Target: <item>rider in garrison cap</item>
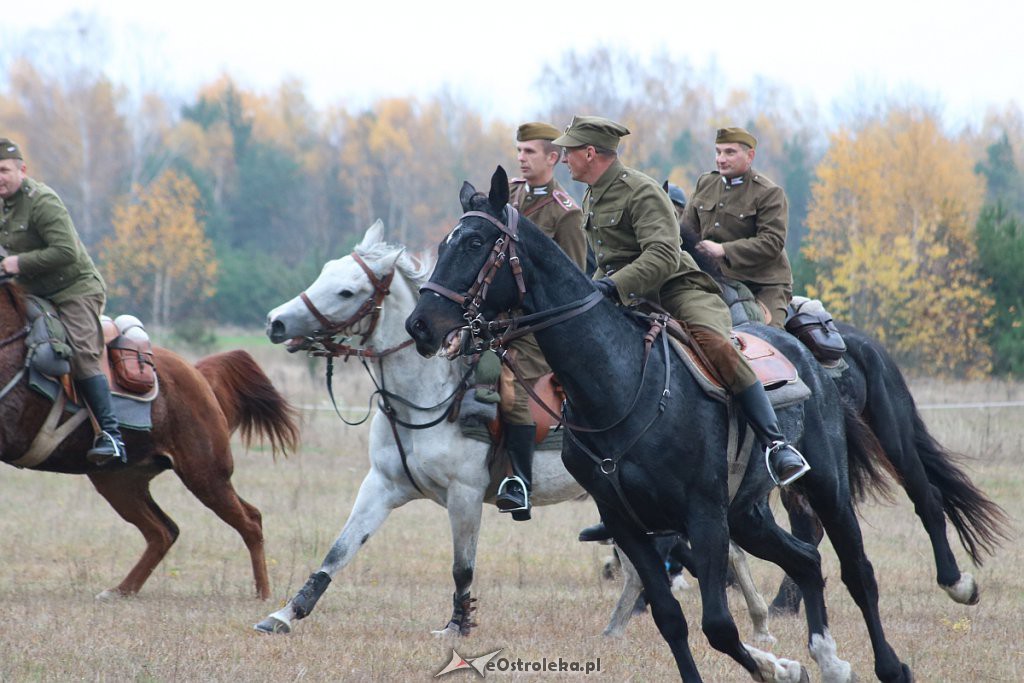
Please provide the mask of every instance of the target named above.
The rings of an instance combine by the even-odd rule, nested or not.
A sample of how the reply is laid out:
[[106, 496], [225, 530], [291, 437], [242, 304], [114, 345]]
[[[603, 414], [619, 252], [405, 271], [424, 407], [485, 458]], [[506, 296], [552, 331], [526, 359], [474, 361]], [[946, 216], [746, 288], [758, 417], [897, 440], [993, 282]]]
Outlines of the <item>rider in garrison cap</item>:
[[[585, 265], [587, 245], [582, 229], [582, 211], [554, 177], [554, 170], [561, 157], [561, 150], [551, 142], [562, 133], [550, 123], [531, 122], [520, 125], [516, 133], [517, 160], [521, 176], [509, 181], [510, 205], [542, 230], [581, 268]], [[507, 373], [502, 373], [501, 413], [506, 451], [510, 459], [511, 474], [500, 483], [495, 502], [500, 511], [509, 512], [516, 521], [530, 520], [532, 467], [537, 431], [527, 391]], [[509, 350], [526, 382], [531, 385], [551, 371], [533, 336], [529, 335], [511, 342]]]
[[22, 154], [18, 146], [8, 138], [0, 138], [0, 160], [9, 159], [23, 160]]
[[740, 127], [729, 127], [717, 129], [716, 143], [741, 143], [747, 145], [750, 149], [755, 149], [757, 145], [757, 139], [750, 133], [746, 130]]
[[553, 144], [568, 148], [574, 148], [588, 145], [615, 152], [621, 138], [631, 133], [628, 128], [607, 118], [592, 116], [574, 116], [570, 124], [561, 136], [554, 140]]

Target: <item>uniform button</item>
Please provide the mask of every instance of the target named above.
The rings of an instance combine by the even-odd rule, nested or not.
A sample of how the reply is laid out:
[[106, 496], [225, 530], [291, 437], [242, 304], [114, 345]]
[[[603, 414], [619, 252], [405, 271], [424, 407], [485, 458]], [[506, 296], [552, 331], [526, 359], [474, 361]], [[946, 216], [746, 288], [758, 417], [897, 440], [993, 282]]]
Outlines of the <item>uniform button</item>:
[[716, 222], [715, 225], [715, 227], [719, 227], [720, 225], [720, 223]]
[[743, 216], [745, 215], [741, 213], [739, 216], [741, 218], [745, 217]]
[[627, 177], [627, 173], [624, 172], [621, 176], [622, 179], [623, 177], [623, 179]]
[[719, 207], [723, 207], [724, 205], [724, 203], [719, 203]]
[[598, 238], [597, 243], [598, 245], [602, 245], [603, 243], [603, 241], [599, 239]]
[[598, 254], [598, 258], [604, 258], [604, 256], [603, 252]]

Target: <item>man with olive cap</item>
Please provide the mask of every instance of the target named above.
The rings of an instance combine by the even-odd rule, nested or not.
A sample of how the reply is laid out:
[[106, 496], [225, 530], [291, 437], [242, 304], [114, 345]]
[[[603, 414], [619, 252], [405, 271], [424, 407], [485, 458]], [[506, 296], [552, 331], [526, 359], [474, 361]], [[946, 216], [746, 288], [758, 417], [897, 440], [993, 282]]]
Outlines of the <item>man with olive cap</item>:
[[[584, 232], [598, 259], [594, 285], [608, 297], [623, 304], [639, 298], [655, 301], [688, 327], [692, 337], [719, 372], [764, 447], [770, 475], [780, 486], [793, 482], [810, 469], [802, 455], [786, 441], [762, 384], [729, 338], [731, 319], [715, 281], [697, 267], [691, 256], [681, 250], [679, 230], [668, 194], [653, 178], [623, 165], [616, 154], [620, 138], [631, 133], [625, 126], [601, 117], [576, 116], [563, 135], [553, 142], [565, 148], [564, 158], [574, 179], [589, 184], [583, 200]], [[603, 524], [582, 530], [579, 540], [601, 540], [608, 537]]]
[[717, 170], [703, 174], [698, 180], [690, 202], [681, 221], [701, 238], [695, 249], [720, 263], [723, 275], [747, 285], [768, 316], [767, 323], [783, 330], [787, 307], [792, 297], [792, 272], [785, 249], [788, 219], [788, 202], [783, 189], [752, 168], [757, 142], [754, 136], [741, 127], [718, 129], [715, 147]]
[[115, 459], [126, 461], [124, 444], [111, 406], [109, 384], [101, 368], [101, 358], [104, 351], [103, 334], [99, 318], [105, 304], [106, 289], [104, 281], [84, 247], [65, 206], [53, 190], [26, 175], [27, 170], [19, 147], [8, 138], [0, 138], [0, 198], [3, 202], [0, 217], [0, 245], [7, 251], [0, 263], [0, 275], [10, 275], [30, 293], [53, 303], [67, 332], [72, 349], [71, 368], [76, 388], [98, 423], [98, 433], [86, 457], [91, 463], [104, 464]]
[[[510, 204], [544, 231], [580, 267], [584, 267], [586, 256], [586, 241], [581, 229], [582, 211], [554, 177], [554, 171], [562, 150], [551, 143], [561, 132], [549, 123], [532, 122], [521, 125], [517, 131], [517, 157], [522, 177], [510, 180]], [[502, 382], [506, 389], [503, 396], [513, 392], [514, 400], [510, 406], [502, 401], [502, 418], [506, 450], [509, 455], [513, 474], [500, 484], [495, 504], [501, 512], [512, 512], [513, 519], [519, 521], [530, 520], [530, 491], [532, 476], [532, 463], [535, 447], [536, 426], [529, 408], [530, 399], [525, 389], [508, 374], [503, 373]], [[509, 347], [525, 380], [531, 384], [551, 370], [533, 336], [529, 335], [511, 343]]]

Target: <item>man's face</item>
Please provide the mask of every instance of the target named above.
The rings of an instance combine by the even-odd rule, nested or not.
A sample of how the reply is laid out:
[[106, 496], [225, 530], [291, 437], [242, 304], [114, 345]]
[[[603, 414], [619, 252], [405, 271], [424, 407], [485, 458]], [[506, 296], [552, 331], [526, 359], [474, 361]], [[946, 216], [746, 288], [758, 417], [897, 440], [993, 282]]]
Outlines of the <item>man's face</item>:
[[734, 178], [742, 175], [748, 171], [754, 158], [755, 150], [747, 147], [740, 143], [721, 143], [715, 145], [717, 170], [726, 178]]
[[4, 159], [0, 161], [0, 198], [6, 199], [14, 195], [20, 187], [25, 177], [25, 166], [23, 161], [16, 159]]
[[586, 182], [587, 172], [589, 165], [586, 156], [587, 147], [564, 147], [563, 160], [569, 168], [572, 179], [579, 182]]
[[517, 143], [517, 157], [522, 177], [532, 185], [543, 185], [550, 181], [554, 167], [558, 160], [558, 152], [545, 153], [545, 146], [542, 140], [529, 140]]

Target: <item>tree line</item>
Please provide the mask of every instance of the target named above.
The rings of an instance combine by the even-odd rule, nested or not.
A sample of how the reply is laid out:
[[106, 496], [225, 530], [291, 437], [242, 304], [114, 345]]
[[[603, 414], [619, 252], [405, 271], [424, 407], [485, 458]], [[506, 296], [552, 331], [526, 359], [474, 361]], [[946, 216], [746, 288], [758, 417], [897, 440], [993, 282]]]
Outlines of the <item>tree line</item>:
[[[58, 190], [111, 287], [110, 311], [132, 311], [163, 327], [208, 324], [261, 325], [267, 310], [302, 291], [326, 260], [345, 255], [375, 218], [383, 218], [389, 239], [420, 249], [434, 245], [459, 217], [457, 191], [463, 179], [479, 183], [500, 163], [515, 174], [514, 129], [521, 122], [483, 118], [473, 106], [442, 91], [428, 98], [383, 98], [363, 108], [313, 107], [300, 81], [285, 80], [270, 94], [246, 90], [227, 75], [205, 85], [184, 103], [157, 92], [137, 93], [94, 70], [60, 68], [22, 55], [0, 61], [0, 133], [21, 142], [31, 174]], [[791, 203], [788, 249], [795, 266], [795, 292], [820, 297], [835, 315], [880, 338], [906, 367], [921, 373], [973, 376], [1024, 374], [1024, 234], [1024, 114], [1014, 101], [991, 110], [983, 120], [953, 132], [943, 125], [941, 109], [922, 102], [885, 100], [847, 113], [835, 124], [776, 84], [760, 81], [748, 89], [718, 88], [715, 75], [663, 54], [647, 59], [599, 47], [587, 52], [569, 52], [541, 73], [534, 87], [544, 105], [531, 118], [565, 126], [575, 113], [603, 114], [633, 130], [620, 149], [625, 163], [691, 192], [699, 173], [713, 168], [713, 131], [728, 124], [747, 127], [760, 139], [754, 166], [784, 187]], [[579, 198], [583, 188], [559, 171], [563, 183]]]

